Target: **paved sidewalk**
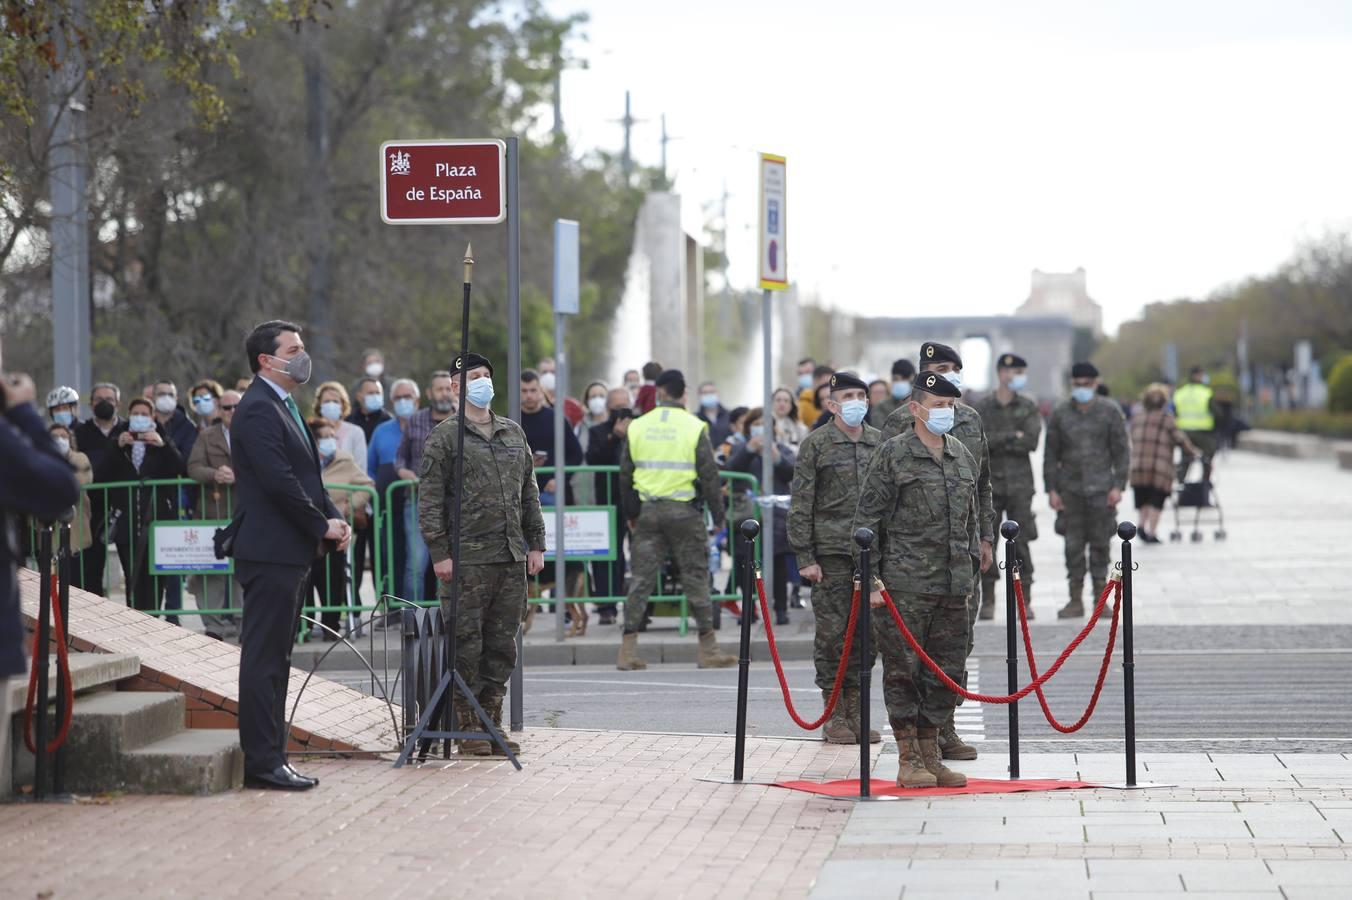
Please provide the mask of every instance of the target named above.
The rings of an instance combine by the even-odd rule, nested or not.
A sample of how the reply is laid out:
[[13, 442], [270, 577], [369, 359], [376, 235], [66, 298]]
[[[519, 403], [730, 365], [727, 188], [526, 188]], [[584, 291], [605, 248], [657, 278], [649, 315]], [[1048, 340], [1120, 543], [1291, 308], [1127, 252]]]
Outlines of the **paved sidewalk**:
[[[1099, 789], [858, 804], [812, 892], [812, 898], [894, 897], [1099, 898], [1203, 892], [1215, 897], [1346, 898], [1352, 892], [1352, 758], [1344, 754], [1151, 754], [1141, 756], [1137, 780], [1175, 785], [1134, 791]], [[1021, 759], [1022, 776], [1072, 778], [1102, 783], [1122, 782], [1125, 774], [1121, 754], [1034, 754]], [[977, 762], [957, 764], [967, 775], [1006, 778], [1006, 758], [990, 754]], [[895, 779], [897, 756], [885, 753], [874, 768], [876, 778]]]

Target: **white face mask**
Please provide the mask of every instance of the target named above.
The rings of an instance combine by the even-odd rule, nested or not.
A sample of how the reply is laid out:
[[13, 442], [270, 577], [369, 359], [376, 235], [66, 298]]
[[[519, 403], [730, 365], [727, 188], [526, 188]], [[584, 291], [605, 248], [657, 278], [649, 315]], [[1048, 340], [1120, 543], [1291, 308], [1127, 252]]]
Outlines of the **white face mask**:
[[383, 363], [374, 361], [367, 364], [365, 368], [366, 375], [373, 378], [378, 378], [383, 374], [384, 370]]
[[607, 407], [605, 397], [599, 396], [594, 396], [588, 400], [588, 407], [589, 411], [593, 417], [602, 417], [606, 412]]
[[159, 413], [167, 415], [173, 413], [177, 407], [176, 399], [173, 395], [165, 394], [161, 394], [155, 397], [154, 404], [156, 409]]
[[63, 456], [67, 456], [70, 451], [70, 443], [68, 439], [64, 437], [55, 437], [54, 441], [59, 452]]
[[554, 372], [545, 372], [540, 375], [539, 380], [542, 389], [547, 392], [553, 392], [556, 386], [556, 377]]

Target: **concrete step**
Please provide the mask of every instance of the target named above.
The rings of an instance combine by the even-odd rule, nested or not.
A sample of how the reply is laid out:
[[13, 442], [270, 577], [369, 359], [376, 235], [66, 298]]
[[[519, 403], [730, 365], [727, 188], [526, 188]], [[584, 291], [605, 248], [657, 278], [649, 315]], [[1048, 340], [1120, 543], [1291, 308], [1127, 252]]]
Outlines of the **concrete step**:
[[243, 785], [244, 761], [236, 731], [227, 729], [188, 729], [126, 753], [123, 757], [123, 780], [128, 789], [148, 793], [211, 794], [234, 789]]
[[[69, 656], [72, 684], [77, 695], [105, 687], [110, 687], [119, 681], [137, 675], [140, 670], [140, 659], [134, 654], [77, 653], [72, 652]], [[10, 695], [10, 709], [21, 711], [26, 701], [28, 681], [26, 677], [11, 679], [8, 688]], [[53, 653], [49, 667], [48, 690], [49, 698], [56, 698], [56, 659]]]

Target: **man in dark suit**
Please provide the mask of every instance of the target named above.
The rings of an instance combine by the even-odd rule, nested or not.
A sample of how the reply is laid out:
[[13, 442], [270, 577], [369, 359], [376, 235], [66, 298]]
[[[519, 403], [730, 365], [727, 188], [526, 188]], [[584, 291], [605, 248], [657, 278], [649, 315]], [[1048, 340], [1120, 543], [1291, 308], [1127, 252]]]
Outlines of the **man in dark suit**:
[[271, 320], [255, 327], [247, 339], [246, 350], [254, 379], [236, 409], [231, 429], [231, 458], [237, 486], [233, 555], [244, 598], [239, 693], [239, 733], [245, 757], [246, 786], [306, 791], [319, 781], [299, 774], [287, 764], [286, 697], [292, 648], [312, 562], [329, 549], [345, 550], [352, 533], [324, 489], [317, 451], [290, 392], [310, 379], [311, 364], [296, 324]]

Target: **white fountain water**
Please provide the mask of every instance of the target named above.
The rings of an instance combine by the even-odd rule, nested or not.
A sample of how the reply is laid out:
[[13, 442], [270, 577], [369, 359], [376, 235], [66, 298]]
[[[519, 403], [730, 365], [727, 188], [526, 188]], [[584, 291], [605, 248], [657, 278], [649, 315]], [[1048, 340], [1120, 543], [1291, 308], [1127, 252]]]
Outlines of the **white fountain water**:
[[626, 271], [624, 291], [610, 332], [611, 338], [607, 362], [608, 369], [613, 375], [612, 384], [620, 384], [624, 370], [639, 368], [653, 357], [652, 320], [652, 265], [648, 253], [648, 238], [644, 217], [640, 214], [635, 223], [635, 235]]

